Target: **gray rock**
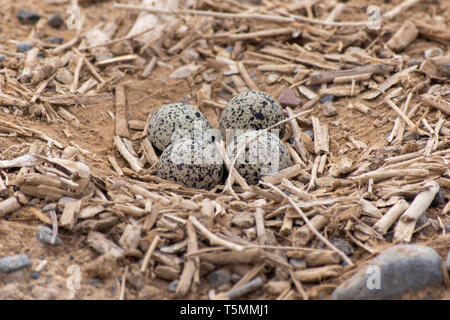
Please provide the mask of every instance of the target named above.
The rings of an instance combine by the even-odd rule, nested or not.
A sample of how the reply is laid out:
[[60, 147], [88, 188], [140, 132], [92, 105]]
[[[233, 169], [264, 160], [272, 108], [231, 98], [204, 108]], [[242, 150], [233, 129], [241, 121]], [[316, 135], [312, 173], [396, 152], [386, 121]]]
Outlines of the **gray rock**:
[[18, 51], [23, 53], [28, 51], [32, 49], [33, 47], [33, 46], [27, 43], [19, 43], [17, 46]]
[[207, 276], [206, 278], [208, 282], [211, 286], [212, 287], [216, 289], [224, 285], [229, 283], [231, 280], [231, 275], [229, 271], [225, 269], [221, 269], [214, 271]]
[[38, 225], [36, 228], [36, 233], [37, 239], [41, 242], [52, 245], [58, 245], [62, 245], [62, 240], [57, 236], [54, 244], [51, 242], [52, 236], [52, 229], [44, 225]]
[[15, 255], [6, 257], [0, 259], [0, 272], [7, 273], [9, 273], [26, 267], [31, 266], [31, 261], [27, 255], [25, 254], [17, 254], [19, 255]]
[[241, 275], [234, 273], [231, 275], [231, 279], [230, 279], [233, 284], [234, 284], [240, 281], [242, 277]]
[[28, 10], [23, 9], [19, 9], [17, 13], [17, 17], [21, 23], [26, 24], [34, 24], [38, 22], [40, 18], [41, 18], [39, 14]]
[[337, 237], [333, 237], [330, 242], [334, 245], [341, 251], [345, 254], [347, 255], [351, 255], [353, 252], [353, 248], [349, 242], [343, 239]]
[[289, 259], [289, 263], [295, 267], [293, 268], [299, 269], [297, 270], [302, 270], [306, 269], [306, 263], [304, 259], [296, 259], [292, 258], [294, 259]]
[[5, 60], [5, 56], [4, 55], [0, 55], [0, 62], [3, 62]]
[[140, 291], [145, 285], [145, 276], [140, 272], [133, 272], [127, 280], [131, 287], [132, 287], [138, 291]]
[[48, 23], [49, 25], [54, 28], [59, 28], [64, 24], [64, 20], [60, 12], [54, 14], [49, 18]]
[[46, 213], [50, 211], [51, 210], [55, 210], [57, 208], [57, 204], [55, 203], [51, 203], [44, 205], [41, 210], [42, 212], [46, 212]]
[[168, 285], [168, 290], [171, 292], [176, 292], [177, 287], [178, 287], [179, 282], [180, 281], [176, 280], [172, 282]]
[[444, 226], [445, 232], [446, 233], [450, 233], [450, 222], [446, 222]]
[[63, 37], [47, 37], [45, 40], [46, 42], [54, 44], [59, 45], [63, 43], [64, 39]]
[[306, 134], [310, 136], [313, 141], [314, 139], [314, 133], [310, 130], [306, 130], [305, 133]]
[[434, 249], [428, 247], [417, 245], [397, 245], [385, 251], [377, 257], [372, 260], [368, 265], [338, 287], [333, 293], [331, 298], [335, 300], [378, 300], [398, 298], [408, 290], [416, 291], [426, 287], [436, 285], [442, 282], [443, 277], [441, 270], [442, 259]]
[[334, 100], [334, 96], [332, 95], [327, 95], [323, 97], [319, 100], [321, 104], [328, 102], [332, 102]]

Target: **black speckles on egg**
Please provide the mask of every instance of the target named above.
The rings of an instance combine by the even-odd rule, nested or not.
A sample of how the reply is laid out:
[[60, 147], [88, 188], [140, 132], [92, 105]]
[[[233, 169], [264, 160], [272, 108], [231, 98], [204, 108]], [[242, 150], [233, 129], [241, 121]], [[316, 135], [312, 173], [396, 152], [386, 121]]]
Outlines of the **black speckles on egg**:
[[[237, 95], [230, 99], [222, 113], [219, 123], [219, 128], [223, 135], [225, 135], [225, 130], [229, 128], [233, 129], [256, 130], [263, 129], [275, 124], [285, 119], [282, 108], [278, 102], [272, 97], [266, 93], [252, 90]], [[281, 124], [278, 128], [281, 136], [284, 134], [284, 129], [285, 125]]]
[[209, 190], [221, 182], [223, 171], [223, 166], [222, 159], [214, 144], [209, 144], [200, 140], [182, 139], [174, 142], [167, 147], [161, 155], [158, 163], [157, 172], [158, 177], [167, 180], [176, 182], [188, 187]]
[[249, 184], [257, 184], [258, 182], [263, 176], [275, 173], [292, 165], [290, 154], [282, 141], [275, 135], [271, 133], [264, 133], [253, 140], [249, 140], [256, 135], [258, 131], [248, 131], [235, 139], [227, 148], [227, 152], [230, 159], [232, 161], [238, 152], [243, 146], [246, 141], [249, 141], [248, 148], [241, 152], [237, 158], [235, 167], [242, 177], [244, 177]]
[[172, 142], [187, 137], [199, 139], [199, 137], [205, 136], [206, 141], [211, 142], [212, 140], [211, 133], [207, 131], [213, 128], [210, 123], [204, 115], [197, 109], [189, 105], [182, 103], [172, 103], [163, 106], [157, 110], [150, 120], [149, 123], [148, 137], [153, 146], [160, 151], [162, 151]]

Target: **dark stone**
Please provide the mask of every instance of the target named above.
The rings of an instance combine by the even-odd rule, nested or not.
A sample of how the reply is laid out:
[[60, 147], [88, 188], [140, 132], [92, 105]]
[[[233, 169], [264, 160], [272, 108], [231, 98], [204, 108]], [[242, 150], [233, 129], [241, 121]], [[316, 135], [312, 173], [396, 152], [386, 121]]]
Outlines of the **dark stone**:
[[17, 46], [17, 48], [19, 52], [23, 52], [23, 53], [28, 51], [32, 49], [33, 47], [33, 46], [27, 43], [19, 43]]
[[328, 102], [332, 102], [334, 100], [334, 96], [332, 95], [327, 95], [323, 97], [319, 100], [321, 104]]
[[140, 272], [133, 272], [127, 280], [131, 287], [132, 287], [138, 291], [140, 291], [145, 285], [145, 276]]
[[28, 10], [23, 9], [19, 9], [17, 13], [17, 17], [21, 23], [26, 24], [34, 24], [38, 22], [41, 17], [39, 14]]
[[388, 249], [370, 262], [349, 279], [340, 285], [332, 294], [332, 299], [339, 300], [345, 299], [366, 300], [380, 300], [397, 298], [401, 297], [404, 293], [410, 290], [416, 291], [429, 286], [433, 286], [442, 282], [443, 278], [441, 269], [442, 259], [434, 249], [428, 247], [417, 245], [398, 245]]
[[337, 237], [333, 237], [330, 242], [334, 245], [347, 256], [352, 254], [353, 252], [353, 248], [349, 242], [343, 239]]
[[437, 207], [441, 205], [445, 205], [446, 204], [448, 200], [445, 195], [445, 193], [441, 188], [435, 196], [430, 206], [431, 208]]
[[382, 59], [388, 59], [392, 57], [392, 54], [389, 52], [385, 50], [382, 51], [381, 50], [378, 54], [378, 57]]
[[418, 59], [412, 59], [411, 61], [410, 59], [409, 66], [410, 67], [415, 65], [420, 66], [423, 61], [424, 60]]
[[40, 277], [40, 273], [38, 272], [33, 272], [31, 276], [33, 280], [34, 279], [35, 280], [39, 278]]
[[64, 39], [63, 37], [49, 37], [45, 39], [46, 42], [54, 44], [59, 45], [63, 43]]
[[0, 55], [0, 62], [3, 62], [5, 60], [5, 56], [4, 55]]
[[168, 290], [171, 292], [176, 292], [179, 282], [178, 280], [171, 282], [168, 286]]
[[51, 210], [55, 210], [57, 208], [57, 204], [55, 203], [49, 203], [42, 207], [41, 211], [44, 212], [49, 212]]
[[450, 233], [450, 220], [448, 223], [447, 221], [444, 225], [445, 233], [447, 233], [445, 234]]
[[207, 276], [206, 278], [208, 282], [211, 286], [212, 287], [216, 289], [224, 285], [229, 283], [231, 280], [231, 276], [229, 271], [225, 269], [221, 269], [214, 271]]
[[64, 23], [64, 20], [60, 12], [54, 14], [49, 18], [48, 23], [51, 27], [56, 28], [56, 29], [61, 27]]
[[88, 283], [89, 285], [96, 286], [96, 287], [104, 283], [103, 282], [100, 278], [94, 278], [88, 281]]
[[314, 133], [310, 130], [306, 130], [305, 133], [306, 134], [310, 136], [313, 141], [314, 141]]
[[240, 281], [242, 277], [241, 275], [235, 273], [231, 275], [231, 283], [235, 284], [236, 283]]
[[227, 46], [225, 49], [229, 54], [233, 54], [232, 53], [234, 49], [235, 48], [231, 45]]
[[26, 267], [31, 266], [31, 261], [27, 255], [25, 254], [17, 254], [19, 255], [15, 255], [6, 257], [0, 259], [0, 272], [7, 273], [9, 273]]

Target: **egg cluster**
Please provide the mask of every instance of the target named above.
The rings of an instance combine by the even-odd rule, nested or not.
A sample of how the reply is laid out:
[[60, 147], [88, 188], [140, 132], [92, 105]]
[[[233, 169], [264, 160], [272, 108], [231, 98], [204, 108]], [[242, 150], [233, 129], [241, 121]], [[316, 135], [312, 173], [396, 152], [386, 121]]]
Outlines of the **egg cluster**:
[[[265, 93], [252, 90], [237, 95], [230, 100], [223, 111], [219, 121], [219, 130], [214, 130], [211, 124], [201, 111], [184, 103], [173, 103], [165, 105], [158, 109], [149, 121], [148, 137], [153, 146], [162, 153], [159, 159], [157, 170], [158, 177], [181, 184], [188, 187], [208, 190], [221, 183], [225, 172], [221, 156], [215, 145], [227, 133], [227, 129], [233, 129], [232, 139], [227, 147], [227, 153], [232, 162], [236, 157], [235, 168], [250, 184], [256, 184], [262, 176], [277, 172], [291, 165], [291, 158], [284, 144], [276, 134], [261, 131], [285, 119], [282, 107], [273, 97]], [[279, 136], [284, 135], [284, 124], [277, 126]]]

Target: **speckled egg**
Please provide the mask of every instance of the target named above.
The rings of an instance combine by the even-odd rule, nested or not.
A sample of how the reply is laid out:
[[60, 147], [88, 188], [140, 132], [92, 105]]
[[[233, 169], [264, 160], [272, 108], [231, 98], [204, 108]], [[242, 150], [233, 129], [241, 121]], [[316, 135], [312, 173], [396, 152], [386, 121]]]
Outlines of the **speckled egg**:
[[161, 106], [150, 119], [149, 124], [148, 137], [153, 146], [162, 152], [170, 143], [183, 138], [201, 139], [204, 136], [207, 142], [212, 142], [212, 134], [208, 131], [212, 129], [211, 124], [201, 111], [191, 106], [184, 103], [173, 103]]
[[[219, 128], [223, 136], [225, 136], [225, 130], [230, 128], [235, 129], [257, 130], [264, 129], [285, 119], [282, 107], [280, 105], [275, 99], [266, 93], [252, 90], [237, 95], [230, 99], [222, 113], [219, 123]], [[279, 129], [281, 137], [284, 133], [284, 129], [285, 125], [281, 124], [277, 129]]]
[[245, 150], [240, 152], [235, 163], [235, 167], [242, 177], [244, 177], [249, 184], [256, 184], [263, 176], [273, 174], [292, 165], [291, 158], [289, 153], [283, 142], [274, 134], [267, 132], [263, 133], [259, 136], [251, 140], [258, 132], [256, 131], [248, 131], [241, 135], [230, 144], [227, 149], [227, 154], [232, 162], [238, 152], [248, 140], [248, 145]]
[[214, 144], [206, 143], [202, 140], [182, 139], [174, 142], [167, 147], [160, 156], [157, 168], [157, 174], [160, 178], [178, 183], [188, 187], [208, 190], [220, 183], [223, 175], [223, 163], [220, 155]]

